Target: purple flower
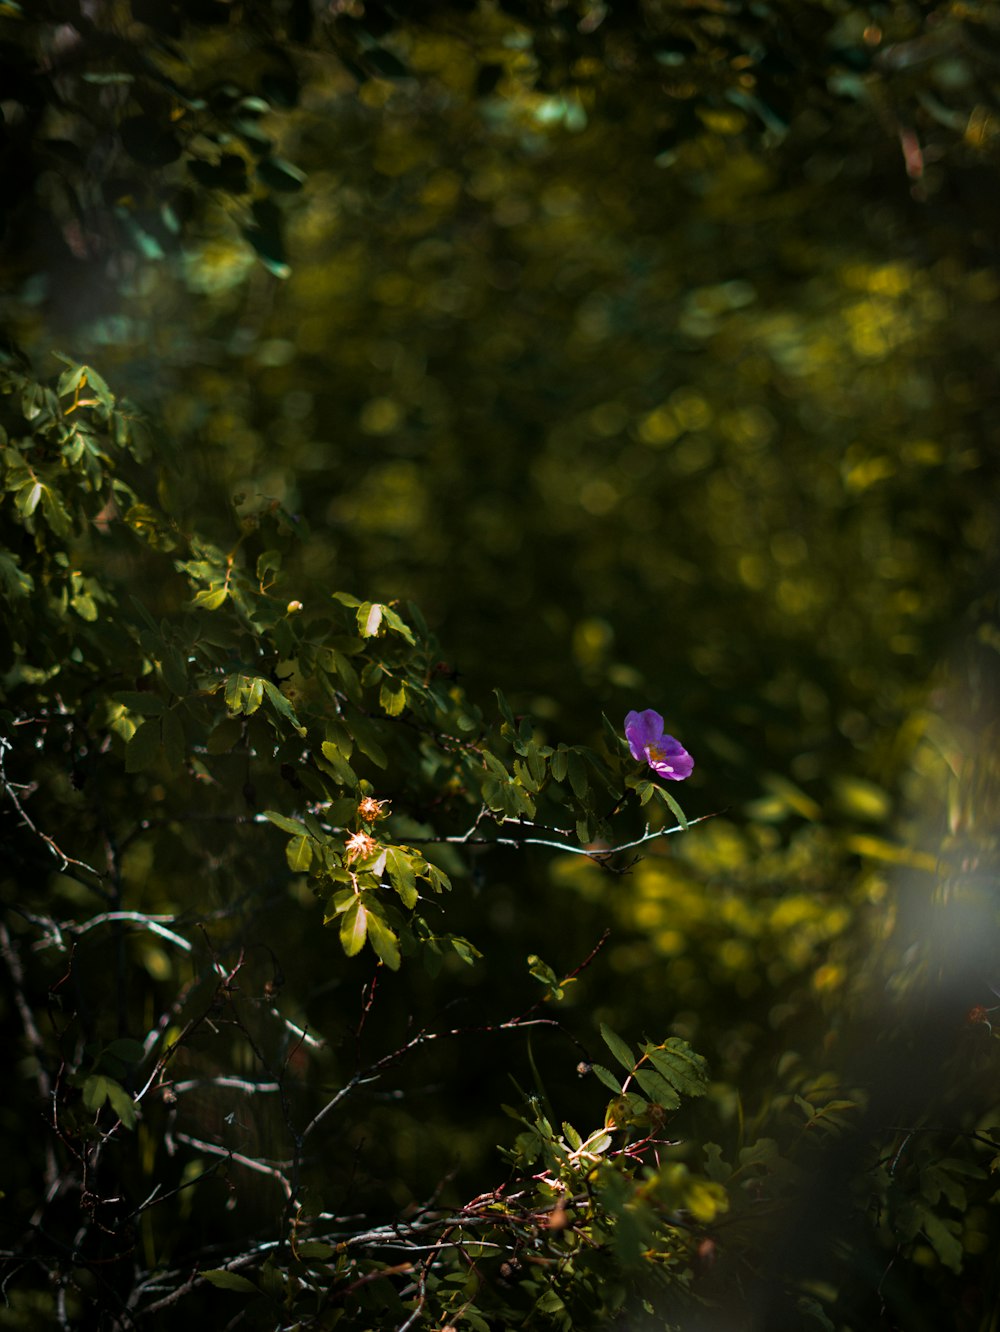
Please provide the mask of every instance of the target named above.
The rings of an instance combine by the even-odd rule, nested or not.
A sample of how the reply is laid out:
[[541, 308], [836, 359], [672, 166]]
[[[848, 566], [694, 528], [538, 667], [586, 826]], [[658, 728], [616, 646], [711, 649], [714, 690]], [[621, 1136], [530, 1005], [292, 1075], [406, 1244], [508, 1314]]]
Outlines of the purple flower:
[[630, 711], [625, 720], [625, 733], [632, 756], [637, 760], [647, 762], [651, 769], [666, 780], [680, 781], [689, 777], [694, 767], [694, 760], [674, 737], [664, 734], [664, 718], [652, 709], [641, 712]]

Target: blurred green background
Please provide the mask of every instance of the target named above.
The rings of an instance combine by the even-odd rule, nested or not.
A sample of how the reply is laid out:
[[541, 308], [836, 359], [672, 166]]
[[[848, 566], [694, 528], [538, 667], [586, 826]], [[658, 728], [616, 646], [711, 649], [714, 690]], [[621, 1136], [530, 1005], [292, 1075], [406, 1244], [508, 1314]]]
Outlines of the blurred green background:
[[[458, 6], [401, 18], [387, 7], [353, 4], [329, 20], [332, 46], [219, 21], [189, 41], [187, 79], [205, 105], [171, 104], [185, 154], [148, 179], [155, 108], [131, 100], [130, 85], [95, 81], [91, 114], [48, 110], [44, 143], [74, 142], [92, 171], [91, 195], [65, 187], [51, 146], [10, 224], [4, 321], [41, 366], [51, 346], [93, 363], [150, 414], [163, 438], [162, 497], [192, 528], [231, 542], [234, 512], [279, 499], [310, 531], [291, 574], [307, 607], [334, 589], [420, 604], [461, 684], [482, 701], [497, 685], [554, 740], [588, 741], [631, 708], [655, 707], [697, 760], [683, 794], [688, 815], [719, 814], [615, 880], [575, 861], [495, 856], [458, 907], [455, 928], [500, 941], [512, 970], [467, 980], [468, 1004], [516, 1005], [527, 950], [568, 971], [611, 924], [611, 942], [564, 1003], [587, 1025], [683, 1035], [708, 1056], [717, 1082], [713, 1126], [777, 1114], [811, 1078], [866, 1081], [875, 1104], [894, 1087], [913, 1118], [971, 1129], [991, 1116], [991, 1033], [964, 1020], [1000, 980], [995, 894], [998, 478], [997, 27], [989, 6]], [[488, 1174], [503, 1126], [485, 1055], [415, 1133], [391, 1103], [372, 1111], [371, 1132], [385, 1119], [383, 1175], [398, 1204], [431, 1188], [451, 1148]], [[322, 986], [323, 956], [300, 943], [297, 995], [320, 1026], [344, 1021]], [[110, 146], [89, 132], [96, 105], [147, 123]], [[966, 1253], [982, 1253], [985, 1210], [967, 1223]], [[239, 97], [259, 98], [234, 131], [222, 123]], [[434, 1093], [453, 1062], [420, 1077]], [[570, 1065], [552, 1076], [570, 1097]]]

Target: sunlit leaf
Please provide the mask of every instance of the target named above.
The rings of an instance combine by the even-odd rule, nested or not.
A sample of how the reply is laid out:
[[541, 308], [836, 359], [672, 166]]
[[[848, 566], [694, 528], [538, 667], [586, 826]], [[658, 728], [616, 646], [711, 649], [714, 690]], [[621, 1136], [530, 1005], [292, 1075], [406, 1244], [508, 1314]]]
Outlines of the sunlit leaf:
[[200, 590], [192, 600], [191, 605], [212, 611], [219, 609], [225, 602], [229, 595], [229, 589], [225, 586]]
[[369, 911], [367, 918], [367, 934], [369, 942], [383, 963], [391, 970], [395, 971], [399, 969], [401, 960], [397, 935], [380, 918], [374, 911]]
[[382, 622], [383, 614], [383, 607], [378, 603], [366, 603], [359, 606], [357, 614], [358, 631], [364, 638], [370, 638], [377, 635]]
[[309, 837], [304, 835], [299, 835], [286, 844], [286, 857], [289, 868], [295, 873], [305, 873], [309, 870], [313, 857], [312, 846]]
[[411, 854], [398, 847], [390, 846], [386, 848], [386, 863], [390, 881], [405, 907], [411, 911], [416, 904], [419, 896], [416, 884], [416, 878]]
[[606, 1025], [601, 1023], [601, 1033], [605, 1043], [617, 1061], [630, 1073], [634, 1070], [636, 1063], [636, 1058], [628, 1044]]
[[356, 896], [341, 916], [340, 931], [341, 944], [346, 955], [352, 957], [358, 954], [363, 947], [367, 936], [368, 924], [368, 913], [359, 896]]

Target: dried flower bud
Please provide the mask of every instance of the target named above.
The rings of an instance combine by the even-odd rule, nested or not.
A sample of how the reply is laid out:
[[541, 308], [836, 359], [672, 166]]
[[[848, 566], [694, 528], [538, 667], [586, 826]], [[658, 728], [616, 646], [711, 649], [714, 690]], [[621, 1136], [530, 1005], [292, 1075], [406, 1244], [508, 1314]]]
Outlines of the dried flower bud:
[[371, 796], [366, 796], [359, 802], [358, 813], [363, 822], [371, 823], [383, 815], [384, 807], [388, 804], [388, 800], [378, 800]]
[[356, 860], [366, 858], [376, 850], [378, 845], [377, 841], [367, 833], [360, 831], [353, 834], [346, 842], [347, 862], [349, 866]]

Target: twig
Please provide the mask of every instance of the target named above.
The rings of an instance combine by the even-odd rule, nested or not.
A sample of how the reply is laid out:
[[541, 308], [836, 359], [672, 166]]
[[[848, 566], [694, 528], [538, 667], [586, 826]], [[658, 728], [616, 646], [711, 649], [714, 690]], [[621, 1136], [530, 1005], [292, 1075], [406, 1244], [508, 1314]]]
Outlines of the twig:
[[[582, 847], [545, 838], [529, 837], [514, 838], [501, 836], [476, 838], [472, 835], [481, 820], [477, 818], [476, 823], [463, 834], [434, 837], [408, 837], [406, 843], [415, 845], [450, 844], [454, 845], [495, 846], [516, 849], [528, 845], [535, 845], [585, 857], [600, 862], [611, 858], [622, 852], [634, 849], [657, 839], [685, 831], [684, 825], [678, 824], [668, 829], [652, 830], [647, 827], [642, 836], [629, 842], [600, 848]], [[719, 815], [723, 811], [717, 811], [687, 821], [688, 828]], [[530, 828], [541, 826], [506, 818], [501, 823]], [[552, 828], [546, 830], [567, 837], [576, 836], [571, 830]]]
[[[196, 1138], [184, 1133], [179, 1132], [175, 1135], [177, 1140], [204, 1152], [225, 1158], [248, 1169], [268, 1176], [278, 1181], [287, 1198], [292, 1196], [291, 1186], [281, 1169], [254, 1158], [248, 1157], [231, 1149]], [[288, 1166], [292, 1163], [281, 1163]]]
[[192, 951], [193, 946], [190, 941], [166, 927], [163, 922], [176, 923], [177, 918], [173, 916], [152, 916], [136, 911], [107, 911], [80, 923], [47, 921], [51, 927], [50, 937], [37, 942], [34, 947], [39, 950], [54, 945], [65, 948], [62, 937], [63, 932], [73, 936], [81, 935], [100, 925], [110, 923], [133, 923], [167, 940], [186, 952]]
[[[88, 864], [64, 852], [54, 839], [40, 829], [29, 816], [17, 794], [18, 784], [12, 783], [6, 775], [5, 764], [6, 752], [14, 749], [11, 743], [6, 737], [0, 736], [0, 787], [9, 797], [23, 824], [42, 841], [46, 844], [51, 854], [61, 862], [60, 871], [64, 871], [71, 865], [86, 871], [100, 881], [106, 876]], [[22, 785], [20, 789], [27, 789]]]

